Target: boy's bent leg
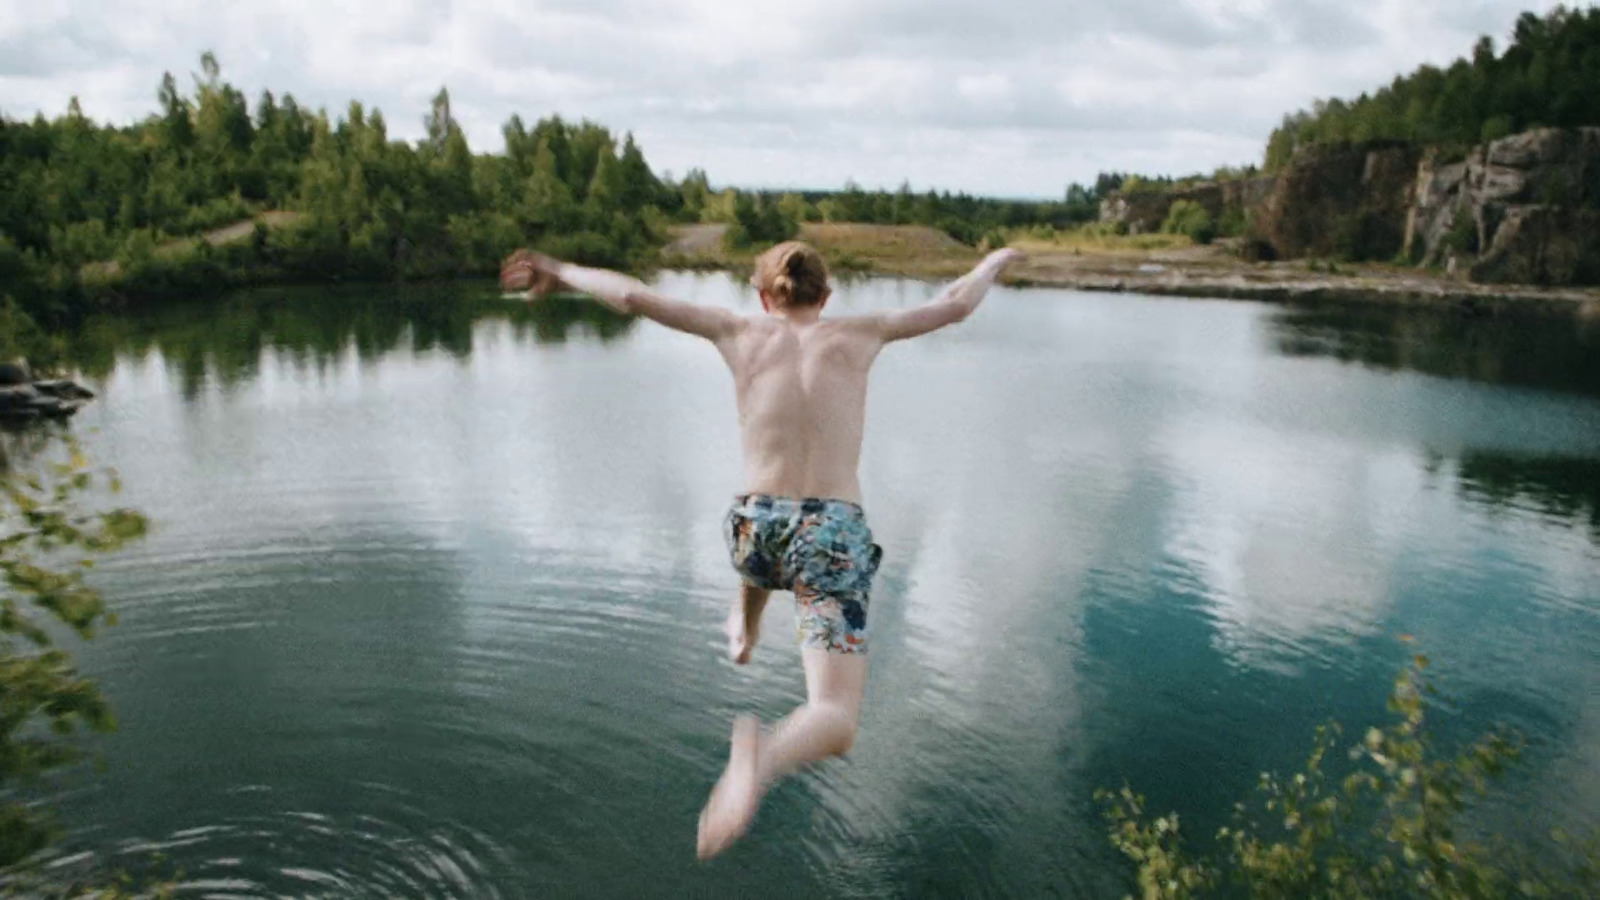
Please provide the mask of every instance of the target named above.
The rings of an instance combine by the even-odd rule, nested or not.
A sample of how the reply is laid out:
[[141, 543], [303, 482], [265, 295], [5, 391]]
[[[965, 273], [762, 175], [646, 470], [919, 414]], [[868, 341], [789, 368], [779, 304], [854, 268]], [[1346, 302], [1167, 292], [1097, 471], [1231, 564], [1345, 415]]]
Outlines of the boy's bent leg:
[[769, 589], [761, 588], [743, 582], [739, 595], [726, 623], [726, 628], [729, 644], [728, 652], [731, 660], [737, 664], [744, 665], [748, 663], [759, 636], [760, 619], [771, 593]]
[[771, 784], [808, 764], [846, 753], [853, 747], [868, 670], [866, 653], [841, 653], [808, 646], [801, 651], [807, 686], [807, 701], [775, 725], [760, 747], [759, 768], [762, 784]]
[[805, 765], [846, 753], [853, 744], [867, 675], [867, 656], [861, 652], [844, 653], [808, 646], [801, 651], [807, 686], [807, 701], [775, 726], [770, 735], [762, 736], [755, 718], [742, 717], [734, 723], [728, 768], [715, 787], [699, 822], [698, 853], [703, 860], [722, 852], [746, 832], [768, 787]]

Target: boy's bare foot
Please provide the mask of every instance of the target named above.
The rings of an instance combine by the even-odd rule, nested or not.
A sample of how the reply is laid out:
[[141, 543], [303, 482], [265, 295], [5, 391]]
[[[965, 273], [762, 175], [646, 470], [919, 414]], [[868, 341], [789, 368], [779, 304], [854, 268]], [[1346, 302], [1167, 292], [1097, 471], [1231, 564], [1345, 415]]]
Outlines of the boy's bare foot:
[[754, 717], [738, 717], [733, 725], [729, 762], [725, 772], [713, 789], [699, 820], [697, 854], [700, 860], [707, 860], [721, 853], [744, 835], [753, 820], [761, 798], [761, 786], [758, 770], [761, 735], [759, 722]]
[[747, 665], [760, 635], [756, 623], [747, 623], [746, 616], [737, 608], [729, 616], [725, 624], [725, 630], [728, 640], [728, 656], [737, 665]]

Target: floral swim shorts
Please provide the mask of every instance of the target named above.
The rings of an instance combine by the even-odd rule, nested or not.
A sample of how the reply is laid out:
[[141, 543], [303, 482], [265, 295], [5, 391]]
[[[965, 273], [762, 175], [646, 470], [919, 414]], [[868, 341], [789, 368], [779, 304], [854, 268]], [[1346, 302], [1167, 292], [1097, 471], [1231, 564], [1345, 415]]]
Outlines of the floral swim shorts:
[[874, 541], [861, 506], [847, 501], [827, 499], [795, 499], [755, 494], [738, 497], [725, 519], [725, 534], [733, 566], [747, 584], [760, 588], [792, 591], [796, 598], [798, 628], [804, 646], [845, 653], [865, 652], [867, 635], [866, 613], [871, 583], [881, 560], [882, 550]]

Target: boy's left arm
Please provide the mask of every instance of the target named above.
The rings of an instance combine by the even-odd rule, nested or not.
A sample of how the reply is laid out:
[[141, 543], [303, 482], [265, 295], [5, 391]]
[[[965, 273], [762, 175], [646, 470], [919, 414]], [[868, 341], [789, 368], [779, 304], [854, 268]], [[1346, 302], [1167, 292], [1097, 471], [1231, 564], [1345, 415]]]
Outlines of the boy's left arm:
[[1004, 268], [1023, 257], [1015, 249], [1003, 249], [990, 254], [969, 273], [946, 287], [933, 301], [917, 307], [861, 317], [856, 321], [883, 344], [921, 336], [964, 320], [976, 310]]

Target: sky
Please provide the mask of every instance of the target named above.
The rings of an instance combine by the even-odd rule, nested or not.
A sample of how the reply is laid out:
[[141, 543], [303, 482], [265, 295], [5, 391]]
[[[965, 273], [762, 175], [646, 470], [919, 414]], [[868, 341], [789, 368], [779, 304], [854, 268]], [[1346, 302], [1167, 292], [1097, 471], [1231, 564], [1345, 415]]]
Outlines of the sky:
[[901, 185], [1011, 197], [1059, 197], [1070, 182], [1091, 182], [1100, 170], [1181, 175], [1260, 161], [1267, 137], [1283, 115], [1326, 96], [1356, 96], [1424, 63], [1447, 64], [1487, 33], [1502, 47], [1519, 12], [1555, 6], [1539, 0], [997, 0], [814, 0], [773, 4], [753, 0], [183, 0], [0, 0], [0, 111], [14, 118], [61, 114], [74, 94], [94, 119], [128, 124], [151, 113], [164, 70], [189, 89], [203, 51], [216, 53], [224, 76], [254, 101], [265, 88], [341, 116], [351, 98], [382, 110], [393, 138], [417, 139], [430, 98], [444, 85], [474, 150], [501, 150], [501, 127], [514, 111], [530, 122], [553, 113], [633, 132], [658, 174], [704, 168], [714, 186], [839, 188], [849, 179], [869, 188]]

